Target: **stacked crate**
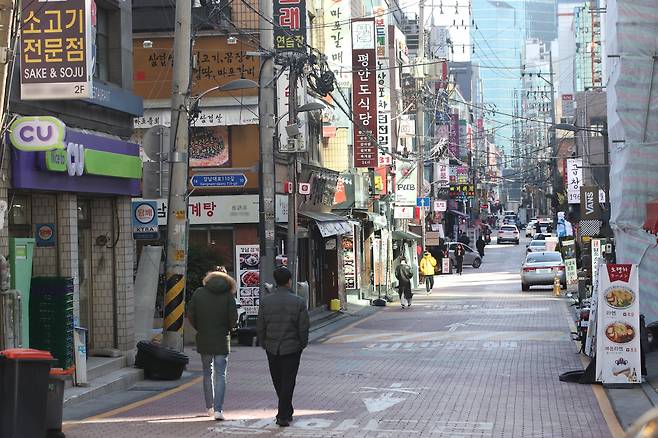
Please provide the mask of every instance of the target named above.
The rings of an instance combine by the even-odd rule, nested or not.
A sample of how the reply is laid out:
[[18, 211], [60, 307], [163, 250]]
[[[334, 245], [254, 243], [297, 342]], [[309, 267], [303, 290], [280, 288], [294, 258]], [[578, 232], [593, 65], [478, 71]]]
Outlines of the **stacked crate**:
[[66, 369], [71, 367], [74, 362], [74, 306], [73, 297], [74, 291], [73, 278], [67, 277], [33, 277], [30, 292], [30, 347], [51, 352], [56, 361], [54, 366]]

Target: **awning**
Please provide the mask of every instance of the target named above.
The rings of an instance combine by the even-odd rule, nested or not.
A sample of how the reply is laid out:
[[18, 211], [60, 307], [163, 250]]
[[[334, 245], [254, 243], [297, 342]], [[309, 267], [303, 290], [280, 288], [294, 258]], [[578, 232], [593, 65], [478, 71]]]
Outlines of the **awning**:
[[422, 237], [414, 233], [403, 231], [402, 231], [397, 230], [392, 232], [392, 239], [395, 240], [414, 240], [418, 241], [422, 240]]
[[299, 214], [315, 221], [318, 228], [322, 236], [325, 237], [349, 233], [352, 231], [352, 227], [348, 221], [344, 217], [330, 213], [302, 211]]
[[457, 210], [449, 210], [449, 213], [466, 218], [467, 218], [471, 217], [469, 215], [464, 213]]

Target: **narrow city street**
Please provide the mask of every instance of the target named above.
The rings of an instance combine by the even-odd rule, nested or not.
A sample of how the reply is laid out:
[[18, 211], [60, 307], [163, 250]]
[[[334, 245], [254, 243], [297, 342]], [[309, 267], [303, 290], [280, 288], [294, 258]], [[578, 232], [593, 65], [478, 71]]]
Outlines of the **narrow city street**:
[[[463, 275], [438, 276], [433, 294], [416, 293], [411, 309], [402, 309], [396, 302], [365, 319], [312, 345], [304, 352], [294, 400], [295, 414], [291, 428], [280, 428], [273, 423], [276, 402], [263, 349], [239, 346], [230, 354], [225, 414], [228, 421], [216, 422], [207, 417], [204, 409], [200, 376], [175, 390], [84, 420], [67, 422], [64, 430], [68, 438], [107, 437], [230, 437], [234, 436], [327, 437], [593, 437], [600, 438], [612, 436], [607, 420], [614, 421], [601, 388], [558, 381], [558, 374], [582, 367], [575, 344], [570, 338], [568, 299], [553, 297], [550, 288], [532, 288], [530, 292], [521, 292], [518, 272], [525, 252], [524, 240], [518, 245], [489, 245], [481, 269], [466, 268]], [[192, 369], [200, 370], [198, 358], [194, 353]]]

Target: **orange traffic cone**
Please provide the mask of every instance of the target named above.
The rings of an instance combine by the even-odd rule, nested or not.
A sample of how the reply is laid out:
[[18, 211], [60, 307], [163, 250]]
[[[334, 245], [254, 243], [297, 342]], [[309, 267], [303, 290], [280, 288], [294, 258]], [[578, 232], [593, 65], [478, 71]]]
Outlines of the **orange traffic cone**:
[[560, 296], [561, 294], [561, 287], [559, 275], [554, 278], [553, 288], [553, 292], [555, 296]]

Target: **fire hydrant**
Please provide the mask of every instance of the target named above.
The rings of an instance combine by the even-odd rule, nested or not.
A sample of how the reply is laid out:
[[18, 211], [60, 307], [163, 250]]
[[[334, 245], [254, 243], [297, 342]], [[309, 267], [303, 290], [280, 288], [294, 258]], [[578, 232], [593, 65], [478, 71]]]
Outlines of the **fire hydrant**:
[[553, 286], [553, 292], [555, 296], [560, 296], [561, 294], [561, 287], [560, 280], [559, 276], [555, 276]]

